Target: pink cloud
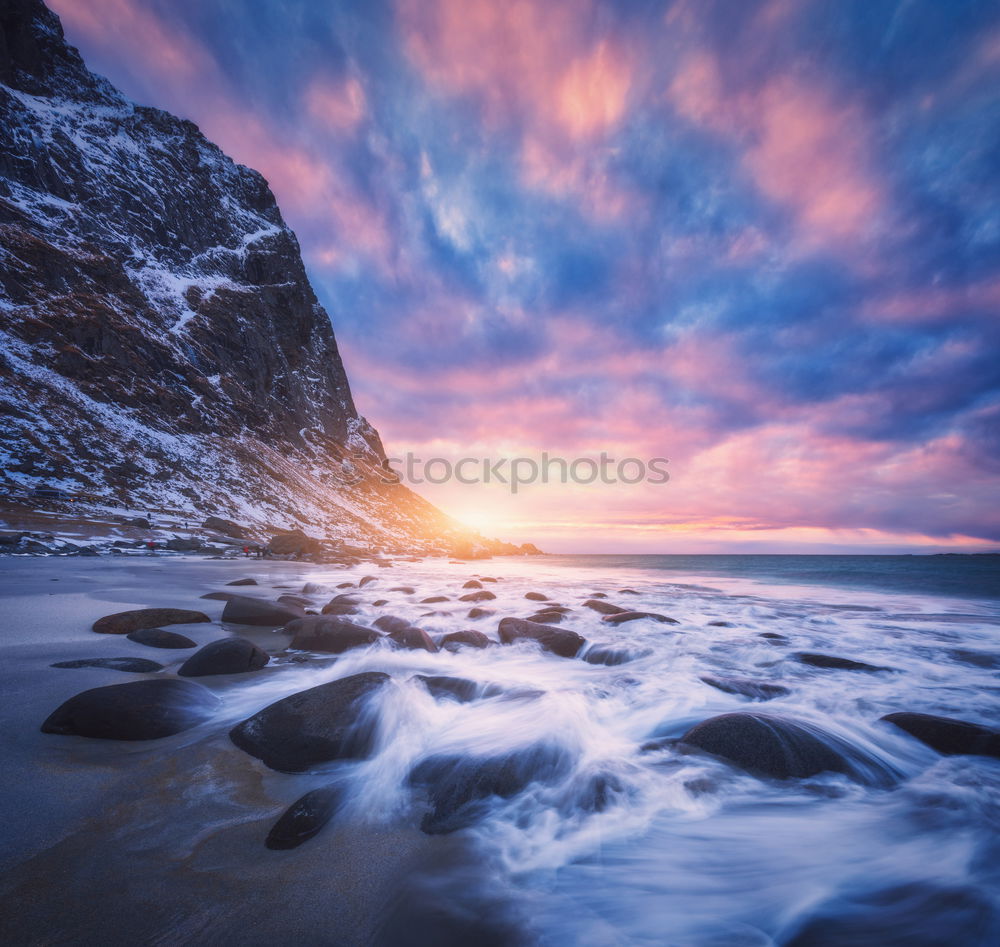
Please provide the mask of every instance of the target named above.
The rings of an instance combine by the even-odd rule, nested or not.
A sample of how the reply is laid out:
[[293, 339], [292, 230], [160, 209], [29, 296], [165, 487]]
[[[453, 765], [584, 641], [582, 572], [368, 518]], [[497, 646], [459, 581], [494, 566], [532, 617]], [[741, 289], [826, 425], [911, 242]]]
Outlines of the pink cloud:
[[365, 94], [360, 82], [354, 77], [340, 80], [333, 80], [326, 77], [317, 77], [307, 88], [305, 94], [305, 106], [310, 116], [327, 128], [342, 133], [353, 131], [365, 116], [367, 108]]

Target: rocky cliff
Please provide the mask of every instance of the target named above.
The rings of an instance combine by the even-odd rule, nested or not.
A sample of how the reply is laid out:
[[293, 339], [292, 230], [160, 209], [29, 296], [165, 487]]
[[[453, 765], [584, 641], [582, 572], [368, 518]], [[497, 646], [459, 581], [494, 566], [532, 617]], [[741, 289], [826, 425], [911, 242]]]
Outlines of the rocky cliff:
[[81, 506], [167, 509], [219, 514], [262, 527], [305, 526], [353, 543], [405, 546], [452, 537], [456, 524], [403, 486], [384, 483], [380, 437], [356, 409], [328, 316], [309, 285], [295, 236], [286, 225], [263, 176], [230, 160], [190, 122], [129, 102], [105, 80], [88, 71], [76, 50], [66, 44], [58, 18], [38, 0], [6, 0], [0, 15], [0, 421], [2, 484], [9, 496], [45, 486], [73, 492]]

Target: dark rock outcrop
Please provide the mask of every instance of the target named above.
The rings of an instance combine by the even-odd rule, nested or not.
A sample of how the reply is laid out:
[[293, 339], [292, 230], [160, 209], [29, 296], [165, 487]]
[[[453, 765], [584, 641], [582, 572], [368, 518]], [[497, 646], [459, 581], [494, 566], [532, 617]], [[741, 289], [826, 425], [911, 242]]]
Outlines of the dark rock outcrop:
[[148, 659], [129, 657], [96, 658], [72, 660], [53, 663], [50, 667], [57, 668], [75, 669], [82, 668], [100, 668], [131, 673], [150, 673], [162, 670], [164, 666]]
[[228, 586], [257, 586], [258, 584], [257, 580], [253, 578], [249, 577], [235, 580], [226, 583]]
[[488, 801], [491, 797], [512, 798], [534, 782], [552, 783], [566, 775], [571, 767], [571, 759], [564, 748], [548, 744], [537, 744], [501, 755], [483, 758], [447, 755], [434, 756], [424, 760], [413, 769], [409, 778], [410, 785], [423, 789], [431, 806], [421, 823], [421, 829], [427, 834], [442, 834], [452, 832], [475, 823], [488, 811]]
[[881, 720], [892, 724], [944, 755], [980, 755], [1000, 758], [1000, 731], [953, 718], [913, 712], [897, 712], [882, 716]]
[[246, 530], [231, 520], [212, 515], [207, 517], [202, 524], [202, 528], [213, 531], [230, 538], [243, 539], [247, 537]]
[[471, 647], [477, 649], [486, 648], [494, 644], [493, 640], [484, 634], [474, 630], [463, 630], [446, 634], [441, 640], [441, 648], [448, 651], [456, 651], [463, 647]]
[[562, 657], [572, 658], [577, 655], [586, 642], [584, 638], [575, 632], [516, 618], [504, 618], [499, 623], [498, 632], [501, 643], [510, 644], [518, 640], [532, 640], [538, 642], [542, 648]]
[[343, 789], [337, 784], [332, 784], [308, 792], [289, 807], [271, 829], [265, 841], [265, 846], [272, 850], [287, 850], [295, 848], [312, 838], [334, 817], [342, 805], [344, 797]]
[[258, 670], [269, 664], [270, 656], [248, 639], [232, 637], [211, 642], [189, 657], [176, 672], [181, 677], [195, 677], [222, 674], [240, 674]]
[[814, 667], [826, 669], [853, 670], [867, 672], [878, 672], [891, 671], [892, 669], [888, 667], [871, 665], [867, 663], [832, 655], [808, 652], [798, 652], [792, 656], [801, 663]]
[[276, 627], [305, 616], [304, 610], [299, 606], [282, 603], [273, 603], [262, 599], [233, 595], [227, 601], [222, 616], [222, 621], [237, 624], [265, 627]]
[[201, 612], [183, 609], [165, 608], [148, 608], [117, 613], [99, 618], [92, 627], [93, 631], [102, 634], [117, 634], [126, 635], [137, 630], [172, 624], [188, 624], [210, 622], [210, 618]]
[[189, 729], [209, 719], [221, 703], [208, 689], [192, 682], [171, 678], [157, 678], [101, 687], [85, 691], [71, 698], [54, 711], [41, 726], [43, 732], [96, 738], [134, 741], [158, 739]]
[[166, 649], [184, 649], [196, 647], [196, 642], [186, 636], [176, 633], [157, 628], [138, 629], [128, 634], [127, 638], [136, 643], [151, 647]]
[[378, 631], [332, 616], [308, 616], [291, 622], [283, 628], [284, 633], [293, 636], [289, 646], [293, 650], [309, 651], [335, 654], [340, 654], [358, 647], [368, 647], [383, 637]]
[[787, 695], [791, 692], [787, 687], [772, 683], [743, 678], [720, 677], [712, 675], [702, 675], [701, 681], [723, 692], [746, 697], [756, 701], [764, 701]]
[[388, 637], [401, 647], [412, 650], [422, 650], [432, 653], [437, 653], [439, 649], [427, 632], [417, 626], [410, 626], [397, 629], [389, 633]]
[[752, 773], [779, 779], [805, 778], [824, 772], [840, 773], [864, 784], [884, 786], [891, 785], [897, 775], [890, 767], [837, 737], [811, 724], [759, 713], [737, 712], [717, 716], [694, 726], [681, 737], [680, 743], [724, 759]]
[[662, 614], [638, 611], [627, 611], [605, 615], [601, 621], [610, 624], [617, 625], [632, 621], [646, 619], [665, 624], [680, 624], [677, 620]]
[[583, 603], [585, 607], [589, 608], [603, 615], [611, 615], [627, 613], [629, 610], [597, 598], [591, 598]]
[[390, 681], [388, 675], [378, 672], [366, 672], [315, 687], [275, 702], [233, 728], [229, 735], [235, 745], [273, 769], [286, 772], [302, 772], [316, 765], [339, 759], [365, 758], [370, 752], [374, 742], [377, 723], [366, 714], [366, 704], [372, 696]]
[[475, 682], [466, 679], [447, 676], [438, 676], [416, 675], [414, 679], [419, 680], [435, 698], [448, 698], [463, 703], [473, 700], [478, 695], [479, 687]]

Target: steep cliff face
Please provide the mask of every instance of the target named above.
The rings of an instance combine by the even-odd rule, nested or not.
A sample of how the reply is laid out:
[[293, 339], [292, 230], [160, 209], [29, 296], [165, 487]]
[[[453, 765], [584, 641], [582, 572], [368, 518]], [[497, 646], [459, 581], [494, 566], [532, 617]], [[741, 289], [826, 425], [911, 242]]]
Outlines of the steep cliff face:
[[350, 541], [403, 544], [449, 533], [456, 524], [402, 486], [384, 483], [380, 465], [385, 456], [378, 435], [356, 410], [329, 320], [308, 282], [294, 234], [286, 226], [263, 176], [230, 160], [190, 122], [128, 102], [107, 81], [88, 72], [76, 50], [65, 43], [58, 19], [37, 0], [6, 0], [0, 13], [0, 300], [0, 455], [7, 492], [48, 484], [87, 495], [83, 502], [218, 513], [273, 527], [309, 525]]

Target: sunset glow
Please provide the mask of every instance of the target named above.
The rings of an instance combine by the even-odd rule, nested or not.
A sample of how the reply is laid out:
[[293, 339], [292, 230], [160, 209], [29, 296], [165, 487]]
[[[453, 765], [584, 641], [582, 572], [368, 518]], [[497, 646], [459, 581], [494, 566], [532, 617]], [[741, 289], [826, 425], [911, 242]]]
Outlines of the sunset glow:
[[557, 551], [915, 551], [992, 549], [1000, 542], [1000, 197], [996, 132], [1000, 119], [1000, 12], [986, 4], [685, 0], [647, 4], [568, 0], [393, 0], [362, 4], [250, 3], [245, 17], [223, 3], [156, 0], [53, 0], [71, 42], [130, 97], [192, 119], [233, 158], [264, 173], [299, 240], [314, 285], [334, 324], [359, 409], [377, 427], [390, 454], [430, 457], [613, 456], [669, 459], [670, 483], [655, 486], [534, 484], [514, 496], [498, 485], [415, 484], [428, 499], [483, 532]]

